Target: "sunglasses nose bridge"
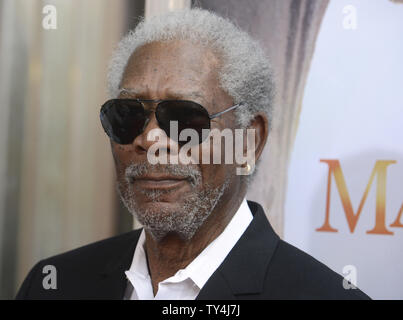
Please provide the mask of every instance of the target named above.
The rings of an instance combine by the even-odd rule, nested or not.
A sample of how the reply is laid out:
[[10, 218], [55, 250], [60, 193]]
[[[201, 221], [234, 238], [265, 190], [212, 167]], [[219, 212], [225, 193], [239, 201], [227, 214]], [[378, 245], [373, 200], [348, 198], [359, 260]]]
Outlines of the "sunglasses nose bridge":
[[[148, 139], [149, 137], [162, 136], [166, 137], [166, 133], [160, 128], [154, 112], [150, 112], [149, 116], [146, 119], [143, 129], [140, 135], [137, 136], [132, 143], [135, 149], [140, 151], [148, 151], [152, 145], [159, 142], [152, 139]], [[158, 131], [150, 133], [153, 130], [158, 130]]]
[[158, 120], [157, 122], [156, 116], [154, 111], [149, 110], [147, 111], [146, 109], [146, 114], [145, 121], [141, 135], [143, 135], [147, 136], [150, 131], [155, 129], [159, 129]]
[[138, 100], [141, 104], [144, 110], [145, 116], [145, 122], [142, 129], [142, 133], [144, 133], [145, 132], [148, 125], [151, 121], [152, 118], [155, 118], [155, 113], [159, 103], [159, 101]]
[[159, 105], [159, 101], [155, 101], [151, 102], [145, 102], [149, 104], [149, 106], [144, 105], [144, 102], [142, 102], [145, 114], [145, 124], [144, 124], [142, 132], [144, 133], [145, 132], [148, 125], [152, 120], [155, 122], [155, 127], [153, 127], [153, 129], [158, 128], [162, 130], [162, 128], [160, 128], [158, 120], [156, 113]]
[[161, 100], [138, 100], [142, 105], [145, 111], [150, 113], [153, 112], [155, 113], [158, 107], [158, 106], [161, 102]]

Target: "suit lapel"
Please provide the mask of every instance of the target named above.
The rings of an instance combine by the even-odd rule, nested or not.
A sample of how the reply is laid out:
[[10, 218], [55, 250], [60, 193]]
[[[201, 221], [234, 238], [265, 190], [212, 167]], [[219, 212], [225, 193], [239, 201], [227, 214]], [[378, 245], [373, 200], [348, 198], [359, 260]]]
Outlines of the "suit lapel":
[[[249, 295], [253, 294], [257, 295], [262, 292], [264, 280], [268, 266], [279, 240], [267, 219], [261, 206], [254, 202], [248, 200], [248, 204], [254, 217], [252, 221], [242, 236], [220, 266], [213, 274], [201, 290], [197, 298], [198, 300], [215, 299], [232, 300], [243, 297], [241, 295]], [[116, 248], [116, 255], [100, 274], [99, 291], [94, 294], [101, 299], [122, 299], [124, 295], [127, 285], [127, 280], [124, 272], [129, 269], [140, 234], [141, 230], [134, 230], [124, 246], [125, 250], [122, 253], [121, 248]]]
[[254, 217], [247, 229], [223, 262], [210, 278], [202, 289], [197, 299], [229, 299], [242, 298], [242, 295], [260, 294], [263, 290], [264, 280], [269, 263], [278, 243], [279, 238], [275, 233], [267, 219], [261, 206], [254, 202], [248, 200], [248, 204]]
[[98, 292], [98, 295], [102, 295], [102, 299], [123, 299], [127, 284], [127, 280], [125, 275], [125, 271], [129, 269], [133, 258], [134, 252], [142, 229], [133, 231], [127, 242], [127, 245], [124, 245], [125, 250], [122, 253], [121, 248], [116, 248], [117, 253], [114, 259], [107, 265], [105, 269], [100, 272], [100, 287], [102, 288], [101, 292]]
[[236, 298], [230, 286], [225, 278], [218, 268], [202, 288], [199, 294], [196, 298], [196, 300], [235, 300]]

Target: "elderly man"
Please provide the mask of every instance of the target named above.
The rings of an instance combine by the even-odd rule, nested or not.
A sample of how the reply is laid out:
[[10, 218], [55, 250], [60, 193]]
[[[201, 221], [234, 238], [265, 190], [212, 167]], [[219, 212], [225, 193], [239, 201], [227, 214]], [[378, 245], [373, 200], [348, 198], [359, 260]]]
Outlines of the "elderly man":
[[[143, 228], [80, 248], [39, 262], [29, 273], [18, 294], [19, 299], [187, 299], [363, 299], [368, 297], [357, 289], [345, 290], [341, 277], [316, 260], [281, 240], [273, 231], [260, 205], [245, 200], [246, 191], [269, 134], [274, 87], [271, 69], [259, 45], [230, 22], [207, 11], [195, 9], [160, 16], [141, 23], [121, 41], [110, 64], [109, 83], [112, 98], [101, 107], [101, 122], [110, 139], [118, 180], [118, 191], [126, 207], [142, 223]], [[215, 131], [242, 129], [242, 142], [231, 139], [220, 145], [211, 133]], [[245, 161], [224, 161], [221, 155], [219, 161], [212, 160], [218, 151], [223, 151], [228, 157], [227, 146], [235, 146], [235, 153], [241, 153]], [[57, 271], [57, 288], [44, 287], [44, 266], [50, 266]], [[188, 129], [198, 135], [195, 141], [181, 134]], [[165, 163], [152, 161], [164, 154], [169, 161]], [[237, 154], [230, 154], [229, 159], [239, 159]], [[184, 156], [189, 156], [192, 161], [184, 163]], [[247, 133], [246, 128], [253, 132], [252, 139]]]

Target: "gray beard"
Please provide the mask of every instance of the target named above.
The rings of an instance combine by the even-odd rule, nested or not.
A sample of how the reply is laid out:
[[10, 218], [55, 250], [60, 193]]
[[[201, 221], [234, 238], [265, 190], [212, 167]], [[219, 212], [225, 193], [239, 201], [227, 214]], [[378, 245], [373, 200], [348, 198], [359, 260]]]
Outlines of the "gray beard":
[[[182, 240], [186, 241], [190, 240], [212, 212], [228, 186], [228, 179], [221, 187], [213, 188], [208, 185], [200, 192], [190, 192], [180, 208], [174, 211], [166, 209], [157, 211], [151, 208], [147, 209], [141, 209], [135, 199], [132, 182], [135, 177], [145, 173], [149, 170], [153, 172], [157, 171], [183, 177], [188, 177], [190, 184], [194, 190], [201, 184], [201, 173], [193, 167], [181, 165], [151, 165], [146, 163], [144, 164], [132, 164], [126, 168], [124, 185], [119, 181], [117, 187], [121, 199], [127, 209], [144, 227], [156, 241], [160, 241], [166, 236], [171, 233], [177, 234]], [[150, 200], [157, 202], [168, 191], [154, 190], [141, 190]]]

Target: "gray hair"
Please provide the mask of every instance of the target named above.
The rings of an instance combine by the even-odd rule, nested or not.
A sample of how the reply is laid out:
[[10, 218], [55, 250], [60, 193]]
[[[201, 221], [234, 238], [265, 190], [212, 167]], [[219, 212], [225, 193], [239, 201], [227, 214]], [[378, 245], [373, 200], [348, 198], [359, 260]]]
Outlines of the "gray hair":
[[235, 111], [238, 124], [241, 128], [247, 127], [257, 112], [264, 112], [267, 116], [271, 125], [274, 91], [274, 82], [272, 69], [260, 45], [245, 32], [241, 30], [230, 21], [206, 10], [195, 8], [170, 13], [154, 17], [147, 21], [143, 20], [120, 41], [113, 55], [109, 66], [108, 79], [109, 92], [111, 97], [117, 97], [119, 93], [119, 88], [125, 68], [130, 57], [136, 49], [151, 42], [176, 40], [184, 40], [205, 45], [219, 54], [221, 65], [219, 72], [219, 81], [222, 88], [227, 94], [233, 98], [235, 104], [242, 102], [247, 105]]

